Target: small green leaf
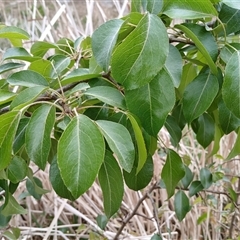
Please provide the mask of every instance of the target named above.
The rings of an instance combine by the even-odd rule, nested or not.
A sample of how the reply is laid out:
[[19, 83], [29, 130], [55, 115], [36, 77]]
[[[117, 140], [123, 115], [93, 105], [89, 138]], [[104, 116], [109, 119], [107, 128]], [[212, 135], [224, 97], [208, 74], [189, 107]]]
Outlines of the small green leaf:
[[21, 63], [8, 62], [10, 63], [1, 64], [0, 69], [0, 74], [1, 74], [10, 70], [16, 69], [17, 68], [22, 67], [25, 65]]
[[207, 212], [204, 212], [199, 218], [198, 216], [197, 223], [198, 225], [204, 222], [208, 217], [208, 216]]
[[206, 111], [210, 106], [216, 96], [218, 92], [219, 86], [217, 78], [213, 75], [209, 73], [205, 73], [201, 74], [201, 72], [186, 88], [184, 92], [183, 99], [183, 110], [184, 116], [188, 123], [190, 123], [195, 119]]
[[50, 77], [56, 79], [54, 78], [58, 78], [63, 72], [67, 71], [67, 69], [71, 63], [71, 58], [67, 56], [63, 55], [55, 55], [48, 59], [50, 60], [53, 67], [53, 71], [51, 73]]
[[85, 95], [88, 95], [96, 98], [103, 102], [115, 107], [117, 107], [121, 109], [126, 109], [126, 105], [124, 97], [118, 90], [112, 87], [104, 86], [96, 86], [98, 87], [93, 87], [84, 92]]
[[239, 49], [240, 51], [240, 43], [229, 43], [223, 47], [220, 52], [220, 56], [222, 60], [226, 63], [228, 63], [228, 62], [232, 56], [234, 52], [238, 51]]
[[45, 78], [40, 74], [36, 72], [29, 70], [25, 70], [18, 72], [14, 73], [9, 77], [7, 79], [8, 83], [12, 85], [23, 86], [28, 87], [43, 86], [47, 86], [49, 85]]
[[1, 214], [3, 214], [5, 216], [19, 214], [26, 214], [27, 212], [16, 200], [10, 193], [8, 196], [8, 202], [6, 206], [5, 206], [1, 212]]
[[46, 42], [40, 41], [38, 41], [34, 43], [33, 44], [31, 47], [30, 52], [35, 56], [43, 57], [49, 49], [58, 49], [58, 48], [57, 44]]
[[104, 140], [102, 134], [94, 123], [87, 116], [83, 115], [78, 115], [77, 117], [73, 118], [63, 133], [59, 140], [58, 147], [57, 159], [62, 178], [66, 186], [73, 196], [74, 198], [78, 198], [82, 194], [92, 185], [104, 160], [105, 148]]
[[155, 15], [149, 14], [147, 13], [140, 21], [137, 26], [125, 39], [116, 49], [113, 53], [112, 60], [112, 74], [114, 79], [118, 82], [122, 84], [125, 88], [129, 90], [138, 88], [150, 82], [154, 78], [161, 69], [165, 63], [168, 52], [169, 45], [168, 40], [166, 29], [160, 18]]
[[125, 182], [129, 188], [135, 191], [141, 190], [142, 189], [146, 187], [150, 182], [153, 176], [153, 170], [154, 172], [153, 165], [153, 160], [151, 156], [148, 156], [141, 170], [137, 173], [137, 168], [135, 165], [130, 173], [123, 171]]
[[212, 178], [212, 174], [209, 170], [208, 168], [202, 168], [200, 171], [200, 179], [201, 183], [204, 188], [205, 189], [209, 188], [212, 184], [213, 182]]
[[162, 240], [162, 237], [158, 234], [154, 234], [151, 238], [150, 240]]
[[89, 69], [83, 68], [78, 68], [69, 73], [66, 77], [64, 77], [61, 81], [62, 86], [66, 85], [71, 83], [78, 82], [91, 79], [94, 78], [102, 76], [99, 74], [93, 73], [89, 73]]
[[108, 218], [108, 219], [114, 214], [117, 212], [121, 205], [122, 200], [124, 191], [124, 187], [121, 169], [120, 168], [117, 162], [111, 153], [112, 152], [106, 151], [104, 161], [99, 171], [98, 177], [99, 181], [103, 194], [104, 209], [105, 213]]
[[6, 38], [10, 39], [14, 38], [19, 39], [28, 40], [30, 38], [29, 34], [25, 31], [17, 27], [13, 26], [5, 26], [1, 28], [0, 29], [0, 38]]
[[43, 187], [42, 183], [40, 179], [36, 177], [33, 177], [30, 181], [29, 177], [26, 182], [26, 186], [27, 190], [31, 196], [33, 196], [35, 199], [40, 200], [43, 194], [44, 193], [40, 193], [38, 190], [43, 188]]
[[147, 159], [147, 152], [145, 143], [142, 132], [135, 118], [129, 112], [127, 115], [130, 121], [133, 128], [133, 129], [135, 136], [137, 144], [138, 152], [138, 164], [136, 173], [139, 173], [140, 169], [141, 170], [145, 163]]
[[174, 151], [170, 149], [168, 151], [166, 163], [165, 163], [163, 168], [162, 171], [161, 176], [166, 186], [168, 197], [169, 199], [174, 193], [174, 191], [179, 181], [184, 177], [185, 173], [184, 165], [179, 155]]
[[61, 175], [57, 162], [57, 158], [55, 157], [52, 162], [50, 168], [49, 176], [50, 180], [51, 183], [54, 190], [57, 194], [59, 196], [63, 198], [66, 198], [72, 201], [76, 199], [72, 196], [72, 195], [70, 191], [68, 190], [63, 181]]
[[16, 183], [20, 182], [23, 178], [24, 179], [27, 174], [27, 165], [25, 160], [20, 157], [16, 156], [14, 156], [7, 169], [8, 177], [11, 182]]
[[167, 72], [163, 68], [158, 75], [148, 84], [140, 88], [132, 90], [126, 91], [126, 102], [127, 106], [131, 113], [135, 114], [140, 120], [144, 129], [152, 136], [156, 136], [163, 125], [169, 112], [171, 111], [174, 106], [175, 102], [175, 92], [173, 84]]
[[190, 186], [189, 189], [189, 196], [191, 197], [193, 196], [199, 192], [204, 189], [204, 188], [200, 181], [193, 181]]
[[41, 95], [44, 91], [49, 89], [43, 86], [36, 86], [34, 87], [27, 88], [22, 91], [15, 97], [10, 105], [10, 109], [12, 110], [12, 109], [16, 110], [20, 110], [24, 107], [35, 101], [39, 95]]
[[126, 128], [122, 125], [121, 124], [109, 121], [101, 120], [96, 121], [96, 122], [103, 134], [110, 148], [115, 154], [122, 168], [129, 172], [132, 170], [133, 165], [135, 157], [135, 151], [133, 143], [130, 134]]
[[51, 74], [53, 72], [53, 68], [52, 63], [48, 60], [42, 59], [38, 59], [40, 60], [37, 60], [31, 63], [29, 67], [28, 66], [28, 70], [30, 70], [36, 72], [40, 74], [45, 78], [50, 80]]
[[174, 201], [174, 206], [176, 214], [177, 217], [179, 221], [182, 221], [185, 217], [186, 215], [191, 209], [189, 202], [189, 199], [183, 191], [178, 191], [175, 196]]
[[184, 165], [185, 169], [185, 175], [181, 180], [181, 184], [183, 185], [184, 189], [187, 189], [190, 184], [192, 181], [194, 176], [191, 170], [188, 166]]
[[6, 168], [9, 164], [11, 160], [12, 149], [14, 138], [18, 125], [20, 117], [20, 112], [16, 111], [12, 111], [1, 115], [0, 116], [0, 160], [1, 158], [0, 165], [0, 170]]
[[222, 93], [223, 99], [228, 109], [233, 112], [236, 116], [236, 117], [240, 118], [240, 51], [235, 51], [232, 56], [228, 62], [226, 66], [225, 72], [224, 81], [222, 89]]
[[226, 159], [227, 160], [229, 160], [233, 158], [239, 154], [240, 154], [240, 129], [239, 127], [237, 134], [237, 139], [235, 141], [234, 145]]
[[147, 11], [153, 14], [157, 14], [162, 10], [163, 4], [163, 0], [148, 0], [147, 3]]
[[39, 166], [42, 170], [45, 169], [45, 168], [50, 150], [51, 146], [51, 138], [50, 138], [53, 126], [55, 122], [55, 107], [52, 106], [47, 104], [43, 104], [38, 108], [33, 113], [26, 130], [26, 150], [31, 160]]
[[199, 117], [198, 121], [199, 127], [196, 137], [198, 142], [205, 148], [214, 140], [215, 129], [215, 125], [214, 121], [210, 115], [206, 113], [205, 113]]
[[95, 31], [92, 36], [92, 50], [97, 62], [98, 62], [99, 66], [101, 66], [106, 73], [107, 71], [110, 63], [110, 59], [112, 54], [113, 49], [116, 43], [118, 35], [118, 33], [124, 21], [120, 19], [115, 19], [108, 21], [102, 25], [96, 30]]
[[7, 90], [0, 89], [0, 105], [4, 104], [5, 103], [9, 102], [14, 99], [14, 98], [16, 94], [12, 92], [10, 92]]
[[217, 12], [212, 3], [208, 0], [194, 0], [196, 1], [188, 0], [183, 1], [181, 0], [171, 0], [169, 1], [164, 1], [164, 5], [163, 12], [165, 14], [171, 18], [188, 19], [193, 19], [217, 16]]
[[108, 219], [106, 215], [98, 215], [96, 219], [98, 226], [103, 230], [104, 230], [108, 222]]

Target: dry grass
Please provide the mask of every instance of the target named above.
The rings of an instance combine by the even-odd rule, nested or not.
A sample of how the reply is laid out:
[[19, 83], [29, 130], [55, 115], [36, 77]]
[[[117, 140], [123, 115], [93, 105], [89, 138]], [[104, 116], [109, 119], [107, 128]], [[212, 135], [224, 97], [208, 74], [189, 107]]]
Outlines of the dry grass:
[[[197, 179], [200, 168], [215, 162], [212, 168], [214, 171], [217, 166], [222, 164], [220, 171], [227, 169], [228, 177], [220, 184], [215, 184], [208, 192], [202, 193], [202, 197], [192, 198], [191, 202], [193, 206], [191, 211], [181, 224], [176, 218], [173, 207], [173, 199], [167, 201], [167, 195], [165, 189], [157, 189], [151, 192], [138, 208], [137, 213], [129, 222], [122, 232], [120, 239], [150, 239], [152, 235], [160, 230], [164, 239], [205, 239], [214, 240], [227, 238], [232, 219], [236, 226], [232, 236], [236, 238], [238, 234], [238, 211], [234, 211], [228, 206], [229, 201], [228, 196], [219, 192], [225, 192], [230, 180], [240, 172], [238, 161], [231, 161], [225, 164], [223, 160], [228, 154], [236, 136], [232, 134], [222, 140], [219, 155], [224, 157], [208, 157], [211, 147], [207, 151], [198, 146], [192, 132], [187, 132], [180, 144], [178, 151], [182, 157], [191, 159], [191, 168]], [[126, 187], [125, 194], [121, 209], [115, 217], [111, 219], [104, 231], [99, 228], [96, 223], [96, 218], [99, 214], [103, 214], [102, 197], [99, 185], [95, 182], [90, 190], [77, 200], [72, 202], [60, 198], [52, 191], [48, 176], [48, 169], [44, 172], [38, 170], [36, 166], [32, 165], [33, 170], [41, 180], [45, 189], [50, 189], [49, 193], [42, 196], [41, 200], [36, 200], [30, 196], [26, 196], [25, 182], [21, 183], [15, 195], [27, 209], [28, 214], [15, 216], [11, 221], [9, 227], [18, 227], [21, 231], [21, 239], [105, 239], [112, 239], [115, 235], [125, 219], [133, 210], [146, 191], [150, 188], [156, 179], [158, 179], [166, 158], [163, 149], [171, 146], [168, 134], [163, 128], [159, 136], [159, 152], [154, 155], [155, 170], [153, 182], [143, 191], [133, 192]], [[48, 1], [27, 0], [23, 1], [0, 1], [0, 20], [8, 25], [20, 26], [31, 34], [32, 41], [38, 40], [55, 41], [62, 37], [68, 37], [74, 40], [81, 35], [85, 36], [91, 34], [95, 28], [105, 21], [114, 17], [122, 17], [129, 9], [128, 0], [98, 0], [60, 1], [56, 0]], [[197, 220], [203, 214], [207, 214], [206, 220], [198, 224]], [[2, 42], [1, 51], [8, 47], [7, 43]]]

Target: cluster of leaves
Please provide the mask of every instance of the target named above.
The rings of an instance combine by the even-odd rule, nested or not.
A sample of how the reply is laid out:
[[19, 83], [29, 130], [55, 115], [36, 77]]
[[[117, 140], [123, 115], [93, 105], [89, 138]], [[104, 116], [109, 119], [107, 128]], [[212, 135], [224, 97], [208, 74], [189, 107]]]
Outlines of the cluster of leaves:
[[[35, 177], [29, 165], [32, 160], [42, 171], [50, 163], [49, 178], [56, 193], [61, 197], [72, 200], [76, 199], [91, 187], [97, 177], [103, 192], [105, 215], [109, 218], [119, 210], [124, 192], [124, 183], [133, 190], [144, 189], [152, 179], [154, 167], [152, 157], [157, 148], [158, 133], [163, 126], [168, 130], [173, 146], [177, 146], [182, 136], [182, 131], [186, 125], [195, 131], [197, 141], [205, 148], [214, 140], [213, 156], [218, 152], [220, 137], [233, 131], [237, 131], [240, 125], [240, 52], [239, 33], [240, 4], [225, 0], [184, 1], [178, 0], [167, 1], [159, 0], [132, 0], [131, 5], [131, 13], [121, 19], [114, 19], [105, 23], [96, 30], [91, 37], [83, 37], [73, 40], [64, 38], [55, 43], [38, 41], [32, 44], [30, 50], [24, 48], [21, 41], [31, 38], [26, 32], [16, 27], [0, 26], [0, 37], [9, 39], [13, 46], [5, 51], [0, 68], [0, 173], [0, 185], [3, 203], [1, 207], [0, 221], [2, 226], [7, 223], [11, 215], [25, 213], [23, 207], [18, 204], [13, 195], [20, 182], [24, 180], [29, 193], [38, 199], [47, 191], [42, 188], [40, 180]], [[174, 150], [167, 149], [167, 158], [161, 174], [162, 184], [166, 187], [169, 198], [173, 196], [177, 187], [179, 189], [175, 196], [175, 208], [178, 219], [182, 220], [190, 209], [189, 198], [202, 190], [210, 187], [214, 179], [208, 167], [201, 169], [199, 181], [195, 179], [189, 167]], [[228, 160], [239, 153], [239, 136]], [[174, 18], [180, 18], [184, 20], [181, 24], [173, 25]], [[185, 189], [189, 189], [189, 197], [184, 193]]]

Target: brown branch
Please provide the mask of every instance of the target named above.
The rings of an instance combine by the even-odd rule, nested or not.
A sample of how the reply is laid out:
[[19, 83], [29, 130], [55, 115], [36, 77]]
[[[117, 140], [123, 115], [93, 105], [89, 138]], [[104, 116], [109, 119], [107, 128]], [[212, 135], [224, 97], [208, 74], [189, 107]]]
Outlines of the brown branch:
[[134, 215], [136, 215], [136, 213], [138, 209], [142, 203], [147, 197], [148, 199], [149, 194], [154, 190], [158, 188], [159, 188], [157, 181], [156, 183], [154, 183], [151, 187], [142, 197], [138, 202], [132, 212], [124, 219], [122, 224], [115, 236], [114, 239], [115, 240], [117, 240], [121, 233], [124, 228]]
[[182, 43], [191, 45], [195, 46], [195, 43], [189, 40], [178, 38], [170, 37], [169, 40], [170, 43]]

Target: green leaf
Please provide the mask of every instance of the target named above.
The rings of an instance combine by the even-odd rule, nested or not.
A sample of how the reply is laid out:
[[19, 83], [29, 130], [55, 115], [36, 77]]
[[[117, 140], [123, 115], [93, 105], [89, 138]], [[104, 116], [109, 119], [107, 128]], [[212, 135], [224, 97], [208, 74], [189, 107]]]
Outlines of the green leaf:
[[30, 62], [36, 61], [37, 60], [41, 58], [37, 57], [34, 57], [29, 54], [25, 48], [19, 47], [14, 47], [12, 48], [8, 48], [4, 54], [3, 55], [3, 60], [14, 59], [18, 60], [22, 60]]
[[213, 74], [217, 75], [218, 71], [215, 63], [213, 62], [216, 60], [218, 53], [218, 47], [216, 43], [214, 38], [210, 32], [206, 31], [207, 30], [203, 27], [196, 24], [190, 24], [192, 23], [187, 24], [183, 24], [174, 26], [184, 32], [186, 36], [190, 38], [195, 44], [206, 60]]
[[111, 153], [112, 152], [106, 151], [104, 161], [99, 171], [98, 178], [103, 194], [104, 209], [105, 215], [109, 218], [114, 214], [117, 212], [121, 205], [122, 200], [124, 191], [124, 187], [121, 169]]
[[32, 161], [36, 164], [43, 170], [44, 170], [46, 165], [51, 146], [51, 140], [50, 136], [55, 122], [55, 107], [47, 104], [43, 104], [33, 112], [32, 116], [26, 129], [26, 149], [27, 153]]
[[204, 189], [208, 189], [212, 184], [213, 182], [212, 178], [212, 174], [209, 170], [208, 168], [202, 168], [200, 171], [200, 179], [201, 183], [204, 188]]
[[173, 83], [176, 88], [179, 87], [181, 80], [182, 75], [182, 71], [183, 61], [181, 56], [177, 48], [170, 44], [169, 45], [169, 53], [165, 63], [164, 68], [171, 78]]
[[206, 113], [205, 113], [199, 117], [198, 121], [199, 127], [196, 137], [198, 142], [205, 148], [214, 140], [215, 129], [215, 125], [214, 121], [210, 115]]
[[175, 119], [175, 118], [170, 115], [169, 115], [166, 120], [165, 125], [165, 126], [169, 133], [171, 138], [171, 143], [176, 147], [180, 141], [182, 136], [182, 132], [180, 127], [178, 125]]
[[38, 41], [34, 43], [33, 44], [31, 47], [30, 52], [35, 56], [43, 57], [49, 49], [58, 49], [59, 47], [58, 48], [57, 44], [46, 42], [40, 41]]
[[239, 49], [240, 51], [240, 43], [230, 43], [226, 45], [221, 49], [220, 54], [221, 59], [226, 63], [228, 63], [228, 62], [232, 56], [234, 52], [238, 51]]
[[222, 0], [222, 2], [230, 7], [235, 9], [239, 9], [240, 11], [240, 3], [238, 1], [230, 0]]
[[15, 38], [19, 39], [28, 40], [30, 38], [29, 34], [25, 31], [17, 27], [13, 26], [5, 26], [1, 28], [0, 29], [0, 38], [6, 38], [10, 39]]
[[14, 137], [16, 132], [20, 117], [20, 112], [16, 111], [11, 111], [13, 112], [9, 112], [2, 115], [0, 115], [0, 160], [1, 158], [0, 165], [0, 170], [6, 168], [9, 164], [11, 160], [12, 149]]
[[153, 176], [154, 167], [153, 164], [153, 160], [151, 156], [148, 156], [143, 166], [139, 172], [137, 172], [137, 168], [135, 165], [130, 173], [123, 171], [125, 182], [129, 188], [135, 191], [141, 190], [142, 189], [146, 187], [150, 182]]
[[106, 215], [98, 215], [96, 219], [98, 226], [103, 230], [104, 230], [108, 222], [108, 219]]
[[141, 170], [145, 163], [147, 159], [147, 152], [145, 143], [142, 132], [135, 118], [129, 113], [127, 113], [127, 115], [131, 123], [135, 136], [137, 144], [138, 152], [138, 164], [136, 173], [139, 173], [140, 169]]
[[83, 68], [78, 68], [69, 73], [66, 77], [64, 77], [61, 81], [62, 86], [72, 83], [77, 82], [88, 80], [94, 78], [101, 76], [100, 74], [93, 73], [89, 73], [89, 69]]
[[170, 1], [164, 1], [164, 5], [163, 12], [165, 14], [171, 18], [188, 19], [193, 19], [217, 16], [217, 12], [210, 1], [208, 0], [194, 0], [196, 1], [188, 0], [183, 1], [181, 0], [172, 0]]
[[240, 125], [240, 119], [238, 118], [228, 109], [223, 101], [220, 101], [218, 105], [219, 119], [219, 121], [221, 128], [225, 134], [228, 134], [233, 131], [237, 129]]
[[141, 6], [142, 8], [141, 0], [132, 0], [131, 3], [131, 12], [141, 12]]
[[162, 237], [158, 234], [154, 234], [151, 238], [150, 240], [162, 240]]
[[181, 184], [182, 184], [184, 189], [187, 189], [190, 184], [192, 181], [194, 176], [191, 170], [188, 166], [184, 165], [185, 171], [185, 175], [181, 180]]
[[185, 217], [186, 215], [191, 209], [189, 202], [189, 199], [183, 191], [178, 191], [175, 196], [174, 201], [174, 206], [176, 214], [177, 217], [179, 221], [182, 221]]
[[40, 200], [43, 194], [43, 191], [41, 194], [38, 190], [43, 188], [43, 187], [42, 183], [40, 179], [36, 177], [33, 177], [30, 181], [29, 177], [26, 182], [26, 186], [27, 190], [31, 196], [33, 196], [35, 199]]
[[112, 87], [104, 86], [96, 86], [98, 87], [93, 87], [84, 92], [85, 95], [88, 95], [96, 98], [103, 102], [115, 107], [125, 110], [126, 109], [126, 105], [125, 100], [123, 94], [118, 90]]
[[7, 90], [0, 89], [0, 105], [1, 105], [5, 103], [9, 102], [13, 100], [16, 94], [12, 92], [10, 92]]
[[168, 151], [166, 162], [162, 170], [161, 176], [166, 186], [168, 197], [169, 199], [174, 193], [174, 191], [179, 181], [183, 178], [185, 174], [185, 170], [184, 165], [182, 162], [182, 160], [178, 154], [174, 151], [170, 149]]
[[104, 140], [102, 134], [94, 123], [87, 116], [81, 115], [76, 116], [78, 117], [73, 118], [63, 133], [59, 140], [58, 147], [57, 159], [62, 178], [66, 186], [72, 194], [74, 198], [78, 198], [82, 194], [92, 185], [104, 160], [105, 148]]
[[168, 52], [169, 47], [167, 34], [166, 29], [160, 18], [154, 15], [150, 14], [146, 14], [140, 21], [137, 26], [125, 39], [116, 49], [113, 54], [112, 59], [112, 73], [113, 77], [116, 81], [120, 83], [127, 89], [133, 89], [138, 88], [150, 82], [157, 74], [161, 69], [165, 63]]
[[201, 182], [199, 181], [193, 181], [190, 186], [189, 189], [189, 196], [191, 197], [198, 193], [199, 192], [204, 189], [204, 188]]
[[239, 17], [240, 19], [240, 9], [233, 8], [228, 6], [224, 4], [223, 3], [221, 10], [219, 14], [219, 19], [220, 19], [222, 23], [226, 25], [225, 28], [226, 34], [228, 35], [232, 33], [236, 32], [240, 30]]
[[40, 74], [34, 71], [28, 70], [24, 70], [19, 72], [14, 73], [9, 77], [7, 78], [7, 82], [12, 85], [23, 86], [28, 87], [43, 86], [47, 86], [49, 85], [45, 78]]
[[216, 96], [218, 92], [219, 86], [217, 78], [213, 75], [209, 73], [208, 74], [204, 73], [200, 73], [186, 88], [183, 95], [183, 112], [184, 116], [188, 123], [190, 123], [195, 119], [206, 111], [210, 106]]
[[31, 63], [29, 67], [28, 66], [28, 70], [30, 70], [36, 72], [40, 74], [45, 78], [50, 80], [51, 74], [53, 72], [53, 68], [52, 63], [48, 60], [42, 59], [38, 59], [40, 60], [37, 60]]
[[56, 79], [54, 78], [58, 78], [63, 72], [67, 71], [67, 68], [70, 66], [71, 62], [71, 58], [67, 56], [63, 55], [54, 55], [48, 60], [50, 60], [53, 67], [53, 71], [51, 73], [50, 77]]
[[240, 129], [239, 127], [237, 134], [237, 138], [234, 144], [234, 145], [226, 159], [227, 160], [229, 160], [240, 154]]
[[222, 93], [223, 99], [227, 107], [236, 117], [240, 118], [240, 51], [236, 51], [232, 56], [228, 62], [226, 66], [225, 72], [224, 81], [222, 88]]
[[162, 10], [163, 4], [163, 0], [148, 0], [147, 3], [147, 11], [153, 14], [157, 14]]
[[16, 200], [10, 193], [8, 196], [8, 202], [6, 206], [5, 206], [1, 212], [1, 214], [3, 214], [5, 216], [19, 214], [26, 214], [27, 212]]
[[115, 19], [108, 21], [102, 25], [96, 30], [95, 31], [92, 36], [92, 50], [98, 64], [102, 67], [105, 72], [107, 72], [110, 63], [110, 59], [112, 54], [113, 49], [116, 43], [118, 35], [118, 33], [124, 21], [120, 19]]
[[18, 94], [13, 100], [10, 106], [10, 110], [11, 109], [19, 110], [31, 103], [35, 101], [39, 95], [41, 95], [44, 91], [49, 89], [43, 86], [35, 86], [33, 87], [32, 87], [25, 89]]
[[133, 165], [135, 157], [135, 151], [133, 143], [130, 134], [126, 128], [122, 125], [121, 124], [109, 121], [101, 120], [95, 121], [100, 128], [100, 129], [108, 144], [110, 148], [115, 154], [122, 168], [129, 172], [132, 170]]
[[174, 106], [175, 102], [175, 92], [173, 84], [169, 76], [163, 68], [158, 75], [148, 84], [140, 88], [132, 90], [126, 91], [126, 102], [128, 109], [140, 119], [144, 129], [152, 136], [156, 136], [163, 125], [169, 112], [171, 111]]
[[10, 70], [16, 69], [17, 68], [22, 67], [25, 65], [20, 63], [8, 62], [10, 63], [1, 64], [0, 69], [0, 74], [1, 74]]
[[25, 160], [20, 157], [16, 156], [14, 156], [7, 169], [8, 177], [11, 182], [16, 183], [20, 182], [23, 178], [24, 179], [27, 174], [27, 165]]
[[57, 194], [59, 196], [63, 198], [66, 198], [72, 201], [76, 199], [72, 196], [72, 195], [70, 191], [68, 190], [63, 181], [61, 175], [57, 162], [57, 158], [55, 157], [52, 162], [50, 167], [49, 178], [51, 183], [54, 190]]

